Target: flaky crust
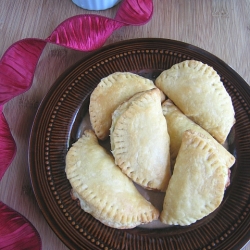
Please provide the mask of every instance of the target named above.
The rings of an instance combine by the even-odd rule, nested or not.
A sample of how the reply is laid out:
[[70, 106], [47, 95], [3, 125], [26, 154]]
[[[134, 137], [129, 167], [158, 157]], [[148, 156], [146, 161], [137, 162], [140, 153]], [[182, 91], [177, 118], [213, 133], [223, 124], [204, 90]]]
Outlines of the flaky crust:
[[80, 200], [80, 204], [83, 209], [105, 225], [116, 228], [132, 228], [140, 224], [148, 223], [154, 220], [158, 219], [159, 213], [157, 209], [153, 207], [153, 205], [141, 196], [130, 179], [125, 175], [121, 171], [115, 164], [112, 156], [106, 152], [106, 150], [99, 145], [97, 138], [92, 130], [87, 130], [84, 134], [69, 150], [66, 157], [66, 174], [73, 189], [73, 195]]
[[150, 80], [135, 74], [128, 72], [116, 72], [102, 79], [92, 93], [90, 99], [89, 111], [90, 115], [90, 120], [93, 128], [98, 138], [102, 140], [106, 139], [109, 135], [109, 130], [111, 125], [112, 119], [112, 114], [117, 107], [136, 93], [150, 89], [155, 88], [154, 83]]
[[160, 216], [160, 220], [164, 223], [171, 225], [189, 225], [206, 216], [215, 210], [220, 204], [223, 198], [225, 189], [228, 179], [228, 168], [221, 159], [218, 151], [212, 140], [208, 139], [203, 135], [193, 131], [189, 130], [184, 133], [182, 143], [176, 161], [173, 174], [170, 180], [166, 193], [163, 206], [163, 210]]
[[167, 99], [162, 105], [163, 113], [167, 121], [168, 127], [168, 131], [170, 138], [170, 148], [171, 160], [172, 164], [174, 164], [181, 145], [183, 135], [186, 130], [192, 130], [201, 134], [203, 134], [210, 139], [214, 141], [214, 145], [216, 145], [218, 151], [220, 152], [221, 158], [225, 160], [225, 165], [229, 168], [233, 165], [235, 161], [235, 157], [229, 152], [220, 144], [205, 130], [197, 124], [191, 120], [178, 109], [170, 99]]
[[174, 65], [169, 69], [162, 72], [155, 82], [157, 87], [163, 91], [175, 104], [183, 113], [207, 131], [220, 143], [224, 143], [235, 121], [234, 115], [235, 115], [231, 99], [223, 85], [217, 72], [211, 67], [198, 61], [192, 60], [187, 60]]
[[154, 89], [142, 92], [136, 95], [131, 99], [124, 103], [114, 112], [112, 122], [110, 135], [112, 152], [114, 156], [116, 164], [120, 167], [125, 174], [130, 177], [133, 181], [147, 189], [153, 189], [162, 191], [166, 190], [170, 176], [170, 164], [169, 141], [169, 137], [167, 129], [167, 124], [162, 112], [161, 105], [161, 93], [159, 89], [155, 88]]

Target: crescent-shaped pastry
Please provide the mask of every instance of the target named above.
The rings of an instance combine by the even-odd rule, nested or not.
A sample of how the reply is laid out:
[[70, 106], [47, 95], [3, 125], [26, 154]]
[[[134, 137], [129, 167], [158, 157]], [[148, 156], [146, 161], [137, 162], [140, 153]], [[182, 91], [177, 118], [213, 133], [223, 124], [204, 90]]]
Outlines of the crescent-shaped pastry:
[[192, 130], [204, 135], [213, 141], [221, 155], [222, 158], [225, 159], [226, 163], [227, 166], [230, 167], [234, 164], [235, 160], [235, 158], [231, 153], [227, 151], [227, 149], [220, 144], [206, 131], [201, 127], [195, 123], [191, 120], [178, 109], [170, 99], [167, 99], [162, 105], [162, 107], [163, 113], [167, 121], [168, 127], [168, 131], [170, 138], [170, 150], [171, 160], [172, 166], [173, 166], [181, 145], [183, 135], [186, 130]]
[[121, 168], [123, 172], [135, 182], [145, 188], [165, 191], [167, 187], [170, 176], [170, 167], [169, 138], [166, 120], [163, 115], [161, 105], [161, 91], [156, 88], [139, 93], [134, 96], [129, 100], [118, 107], [114, 113], [112, 119], [112, 124], [110, 133], [111, 143], [111, 148], [117, 165]]
[[121, 171], [115, 164], [112, 156], [102, 147], [98, 143], [97, 138], [92, 130], [87, 130], [84, 134], [69, 150], [66, 157], [66, 175], [69, 180], [73, 190], [73, 195], [80, 200], [80, 204], [83, 210], [91, 215], [104, 224], [108, 226], [120, 229], [128, 228], [132, 228], [140, 224], [145, 224], [158, 219], [159, 213], [157, 209], [141, 195], [134, 185], [132, 181], [125, 175]]
[[112, 119], [112, 114], [117, 107], [136, 93], [150, 89], [155, 88], [153, 81], [138, 75], [128, 72], [116, 72], [102, 79], [92, 93], [90, 99], [89, 111], [90, 115], [90, 120], [93, 128], [98, 138], [102, 140], [106, 139], [109, 135], [109, 130], [111, 125]]
[[192, 60], [187, 60], [174, 65], [169, 69], [162, 72], [156, 80], [156, 86], [164, 92], [186, 116], [198, 124], [209, 133], [220, 143], [224, 143], [235, 121], [235, 114], [231, 98], [220, 80], [220, 78], [216, 71], [211, 67], [198, 61]]
[[213, 212], [221, 203], [224, 196], [224, 192], [229, 178], [228, 169], [217, 148], [213, 141], [205, 137], [204, 135], [189, 130], [184, 133], [182, 142], [176, 161], [173, 174], [170, 180], [168, 188], [164, 199], [163, 210], [160, 216], [160, 220], [164, 223], [171, 225], [189, 225]]

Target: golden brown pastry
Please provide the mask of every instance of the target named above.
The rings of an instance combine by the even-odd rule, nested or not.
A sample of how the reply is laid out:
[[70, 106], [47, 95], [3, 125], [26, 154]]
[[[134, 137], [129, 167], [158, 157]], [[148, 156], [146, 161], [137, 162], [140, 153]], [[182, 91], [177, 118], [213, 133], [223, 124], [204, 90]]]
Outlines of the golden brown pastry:
[[172, 166], [174, 165], [179, 149], [181, 145], [183, 135], [186, 130], [192, 130], [205, 135], [205, 136], [214, 141], [214, 143], [216, 146], [222, 157], [227, 161], [229, 166], [231, 166], [234, 164], [235, 160], [234, 156], [229, 152], [220, 144], [206, 131], [198, 125], [191, 120], [178, 109], [170, 99], [167, 99], [162, 105], [162, 107], [163, 113], [167, 121], [168, 127], [168, 131], [170, 138], [170, 151]]
[[158, 218], [159, 214], [158, 210], [150, 203], [138, 192], [133, 183], [127, 176], [123, 174], [119, 168], [115, 165], [113, 157], [102, 147], [98, 143], [97, 138], [92, 130], [87, 130], [84, 134], [69, 150], [66, 157], [66, 173], [72, 187], [74, 196], [80, 200], [80, 204], [83, 210], [91, 215], [104, 224], [111, 227], [123, 229], [124, 228], [132, 228], [140, 224], [148, 223]]
[[112, 124], [110, 133], [111, 143], [111, 147], [116, 163], [128, 177], [138, 184], [148, 189], [152, 189], [164, 191], [166, 190], [170, 176], [170, 164], [169, 141], [169, 137], [167, 129], [167, 124], [162, 112], [161, 103], [161, 91], [156, 88], [139, 93], [134, 96], [129, 100], [118, 107], [115, 111], [112, 117]]
[[111, 124], [112, 118], [112, 114], [117, 107], [136, 93], [146, 90], [150, 89], [155, 88], [154, 83], [150, 80], [138, 75], [128, 72], [116, 72], [102, 79], [92, 93], [90, 99], [89, 111], [90, 115], [90, 120], [93, 128], [98, 138], [102, 140], [106, 139], [109, 135], [109, 131]]
[[189, 130], [184, 133], [182, 142], [176, 161], [173, 174], [170, 180], [168, 188], [164, 199], [163, 210], [161, 213], [160, 218], [162, 222], [171, 225], [189, 225], [206, 216], [215, 210], [221, 203], [224, 196], [224, 192], [229, 180], [228, 170], [230, 166], [226, 164], [226, 160], [221, 155], [213, 141], [207, 138], [203, 135], [193, 131]]
[[192, 60], [188, 60], [174, 65], [169, 69], [162, 72], [156, 80], [156, 86], [164, 92], [186, 116], [198, 124], [209, 133], [220, 143], [224, 143], [232, 127], [235, 122], [233, 105], [230, 97], [223, 85], [217, 72], [211, 67], [198, 61]]

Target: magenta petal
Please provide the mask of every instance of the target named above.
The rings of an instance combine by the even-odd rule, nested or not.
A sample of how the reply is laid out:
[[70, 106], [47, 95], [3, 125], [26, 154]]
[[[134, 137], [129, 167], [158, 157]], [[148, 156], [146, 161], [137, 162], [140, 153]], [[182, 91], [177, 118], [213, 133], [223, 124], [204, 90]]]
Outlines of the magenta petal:
[[5, 53], [2, 58], [0, 62], [0, 165], [0, 181], [2, 177], [10, 164], [15, 154], [16, 150], [16, 146], [10, 131], [6, 120], [2, 112], [3, 110], [3, 104], [11, 99], [27, 90], [31, 85], [38, 60], [47, 42], [37, 39], [24, 39], [12, 45]]
[[112, 33], [112, 32], [121, 27], [125, 25], [124, 24], [108, 18], [96, 15], [78, 15], [80, 16], [75, 16], [68, 19], [61, 23], [52, 33], [47, 39], [47, 41], [53, 43], [73, 49], [84, 51], [91, 51], [100, 47], [104, 44], [107, 39]]
[[40, 237], [38, 233], [32, 224], [23, 216], [10, 208], [2, 202], [0, 200], [0, 249], [3, 250], [21, 249], [32, 250], [41, 250], [41, 241]]
[[1, 180], [4, 174], [15, 155], [16, 151], [16, 146], [13, 138], [10, 132], [9, 127], [5, 118], [2, 112], [3, 106], [0, 106], [0, 180]]
[[129, 25], [142, 25], [148, 22], [151, 18], [153, 14], [153, 4], [152, 0], [125, 0], [127, 1], [123, 1], [115, 17], [115, 20], [125, 23]]
[[153, 5], [152, 0], [127, 0], [123, 1], [116, 15], [115, 19], [112, 19], [105, 17], [97, 15], [81, 15], [72, 17], [66, 20], [59, 25], [46, 40], [46, 41], [73, 49], [84, 51], [91, 51], [96, 49], [102, 46], [110, 35], [117, 29], [125, 25], [141, 25], [149, 21], [152, 16], [153, 12]]
[[5, 53], [2, 58], [0, 62], [0, 105], [5, 103], [14, 97], [22, 93], [27, 90], [31, 85], [38, 60], [47, 42], [37, 39], [24, 39], [13, 44]]

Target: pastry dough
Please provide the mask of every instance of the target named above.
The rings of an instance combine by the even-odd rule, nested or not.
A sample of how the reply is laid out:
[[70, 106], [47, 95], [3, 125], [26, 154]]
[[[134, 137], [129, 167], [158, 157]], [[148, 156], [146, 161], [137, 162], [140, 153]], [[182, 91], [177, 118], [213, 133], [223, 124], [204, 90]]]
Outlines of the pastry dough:
[[193, 131], [189, 130], [184, 133], [182, 143], [176, 161], [173, 174], [170, 180], [168, 188], [164, 199], [163, 210], [160, 217], [161, 221], [164, 223], [172, 225], [189, 225], [206, 216], [215, 210], [220, 204], [223, 198], [225, 188], [228, 182], [228, 166], [226, 166], [225, 161], [221, 156], [214, 142], [203, 135]]
[[181, 145], [183, 135], [186, 130], [192, 130], [205, 135], [205, 136], [214, 141], [214, 143], [220, 153], [221, 157], [225, 159], [226, 160], [226, 164], [229, 168], [230, 167], [234, 164], [235, 160], [235, 157], [229, 152], [220, 144], [206, 131], [198, 125], [191, 120], [178, 109], [173, 103], [170, 99], [167, 99], [162, 105], [162, 107], [163, 113], [167, 121], [168, 127], [168, 131], [170, 138], [170, 145], [171, 165], [173, 166], [178, 153], [179, 149]]
[[156, 88], [139, 93], [134, 96], [129, 100], [118, 107], [112, 117], [112, 124], [110, 133], [111, 143], [111, 147], [116, 163], [128, 177], [138, 184], [148, 189], [152, 189], [164, 191], [166, 190], [170, 176], [170, 168], [169, 137], [167, 129], [167, 124], [162, 112], [161, 103], [161, 91]]
[[223, 85], [217, 72], [211, 67], [198, 61], [192, 60], [188, 60], [174, 65], [169, 69], [162, 72], [156, 80], [156, 86], [162, 90], [175, 104], [180, 110], [192, 120], [197, 123], [213, 136], [219, 143], [224, 143], [229, 133], [231, 128], [235, 122], [233, 105], [230, 97]]
[[116, 72], [102, 79], [94, 90], [91, 95], [90, 100], [89, 110], [91, 123], [94, 130], [98, 138], [102, 140], [106, 139], [109, 135], [109, 131], [111, 124], [112, 118], [112, 114], [117, 107], [136, 93], [146, 90], [150, 89], [155, 88], [154, 83], [150, 80], [138, 75], [128, 72]]
[[66, 157], [66, 173], [71, 185], [73, 189], [73, 195], [80, 200], [81, 207], [84, 211], [89, 213], [104, 224], [111, 227], [118, 228], [132, 228], [140, 224], [148, 223], [158, 218], [159, 214], [158, 210], [150, 203], [138, 192], [133, 183], [127, 176], [123, 174], [119, 168], [115, 165], [113, 157], [103, 148], [98, 143], [97, 138], [92, 130], [87, 130], [84, 134], [69, 150]]

